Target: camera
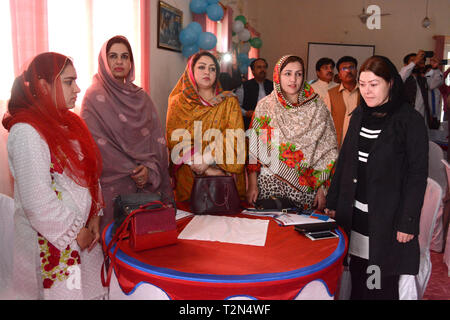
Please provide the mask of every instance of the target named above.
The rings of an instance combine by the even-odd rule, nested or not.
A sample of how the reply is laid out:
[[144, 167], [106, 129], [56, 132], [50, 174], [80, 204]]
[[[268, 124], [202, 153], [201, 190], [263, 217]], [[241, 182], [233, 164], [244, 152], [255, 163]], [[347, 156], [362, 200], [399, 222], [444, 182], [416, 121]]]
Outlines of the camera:
[[434, 52], [432, 51], [425, 51], [425, 58], [430, 58], [434, 56]]
[[442, 65], [449, 65], [449, 59], [443, 59], [445, 60], [441, 60], [439, 64]]

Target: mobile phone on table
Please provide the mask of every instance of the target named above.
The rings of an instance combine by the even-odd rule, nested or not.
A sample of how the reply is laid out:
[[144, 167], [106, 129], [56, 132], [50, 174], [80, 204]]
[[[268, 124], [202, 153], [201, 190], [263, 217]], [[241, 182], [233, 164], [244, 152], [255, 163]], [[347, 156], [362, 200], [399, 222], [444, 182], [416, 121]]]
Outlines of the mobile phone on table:
[[334, 238], [338, 238], [338, 235], [335, 233], [331, 231], [318, 231], [316, 232], [308, 232], [304, 233], [305, 235], [305, 236], [314, 241], [317, 240], [329, 239]]

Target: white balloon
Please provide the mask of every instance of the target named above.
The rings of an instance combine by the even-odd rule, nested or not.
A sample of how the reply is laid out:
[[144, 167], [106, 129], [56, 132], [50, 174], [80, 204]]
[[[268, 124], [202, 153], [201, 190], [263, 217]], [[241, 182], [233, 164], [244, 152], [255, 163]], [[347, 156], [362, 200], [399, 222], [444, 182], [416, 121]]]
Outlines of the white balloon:
[[244, 41], [244, 42], [249, 40], [251, 37], [250, 31], [247, 29], [245, 29], [239, 33], [238, 32], [238, 36], [239, 40]]
[[237, 34], [244, 30], [245, 27], [242, 21], [237, 20], [235, 21], [234, 21], [232, 30]]
[[246, 43], [241, 43], [240, 46], [240, 53], [249, 53], [249, 52], [251, 48], [251, 46], [249, 42], [244, 42]]

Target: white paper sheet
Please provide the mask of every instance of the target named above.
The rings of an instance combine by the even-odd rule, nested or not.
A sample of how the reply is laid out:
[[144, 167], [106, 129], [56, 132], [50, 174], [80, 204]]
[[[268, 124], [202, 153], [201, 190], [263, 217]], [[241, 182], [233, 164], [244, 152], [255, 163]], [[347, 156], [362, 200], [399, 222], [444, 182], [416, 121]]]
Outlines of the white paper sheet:
[[203, 215], [201, 216], [195, 216], [179, 235], [178, 239], [210, 241], [215, 241], [228, 243], [261, 246], [265, 246], [269, 221], [268, 220], [240, 218], [220, 216]]
[[176, 219], [177, 221], [186, 217], [194, 216], [193, 215], [193, 213], [192, 213], [178, 209], [177, 208], [176, 215]]

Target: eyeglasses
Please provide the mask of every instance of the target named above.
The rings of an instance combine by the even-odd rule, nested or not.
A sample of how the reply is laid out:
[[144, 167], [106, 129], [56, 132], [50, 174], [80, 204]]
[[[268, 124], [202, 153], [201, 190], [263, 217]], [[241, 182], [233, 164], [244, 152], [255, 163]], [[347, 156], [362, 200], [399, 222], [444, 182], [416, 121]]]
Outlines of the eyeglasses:
[[346, 71], [352, 71], [356, 69], [355, 66], [350, 66], [348, 67], [342, 67], [341, 70]]

